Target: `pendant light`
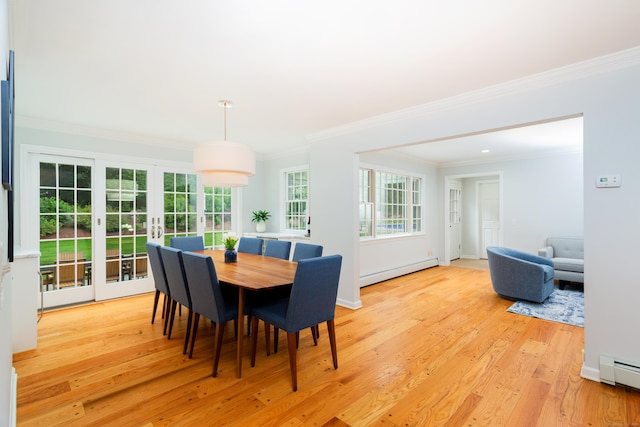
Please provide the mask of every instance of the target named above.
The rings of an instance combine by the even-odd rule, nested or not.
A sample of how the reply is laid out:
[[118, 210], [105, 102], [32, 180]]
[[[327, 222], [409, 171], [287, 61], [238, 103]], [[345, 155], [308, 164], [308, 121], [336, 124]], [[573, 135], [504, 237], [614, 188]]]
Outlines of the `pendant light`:
[[230, 101], [224, 100], [220, 100], [218, 105], [224, 109], [224, 140], [198, 143], [194, 150], [194, 167], [197, 173], [202, 175], [204, 184], [208, 186], [223, 187], [240, 187], [248, 185], [249, 176], [255, 175], [255, 154], [247, 145], [229, 141], [226, 140], [226, 110], [232, 106]]

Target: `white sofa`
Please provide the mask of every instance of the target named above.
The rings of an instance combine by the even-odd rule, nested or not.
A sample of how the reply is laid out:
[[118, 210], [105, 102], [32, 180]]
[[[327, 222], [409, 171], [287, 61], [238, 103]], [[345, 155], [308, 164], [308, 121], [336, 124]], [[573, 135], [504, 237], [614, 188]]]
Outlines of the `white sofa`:
[[584, 244], [582, 238], [561, 238], [555, 237], [546, 239], [546, 247], [539, 249], [538, 255], [551, 259], [554, 263], [554, 278], [559, 281], [559, 288], [562, 289], [570, 282], [584, 283]]

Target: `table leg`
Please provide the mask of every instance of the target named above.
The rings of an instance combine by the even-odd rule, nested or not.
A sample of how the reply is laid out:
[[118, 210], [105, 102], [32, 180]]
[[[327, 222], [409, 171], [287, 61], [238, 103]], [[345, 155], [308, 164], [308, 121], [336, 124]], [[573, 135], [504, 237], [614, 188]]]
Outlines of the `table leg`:
[[237, 333], [237, 378], [241, 378], [242, 360], [242, 349], [244, 326], [244, 318], [245, 294], [244, 289], [240, 287], [239, 290], [238, 308]]

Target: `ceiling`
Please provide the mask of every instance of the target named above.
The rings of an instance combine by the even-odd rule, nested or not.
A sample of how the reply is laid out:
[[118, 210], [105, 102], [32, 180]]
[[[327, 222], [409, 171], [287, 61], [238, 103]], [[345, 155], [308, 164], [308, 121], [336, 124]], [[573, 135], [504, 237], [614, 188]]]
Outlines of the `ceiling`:
[[398, 155], [430, 162], [438, 167], [457, 166], [469, 164], [503, 161], [562, 153], [577, 152], [582, 152], [583, 142], [583, 117], [570, 118], [542, 123], [528, 124], [507, 129], [495, 130], [472, 135], [456, 136], [442, 140], [408, 146], [385, 151]]
[[[525, 2], [502, 0], [413, 0], [329, 0], [314, 3], [295, 0], [250, 1], [178, 0], [121, 0], [99, 1], [73, 0], [10, 0], [10, 47], [16, 51], [16, 105], [18, 126], [51, 128], [54, 124], [79, 133], [91, 129], [128, 138], [190, 147], [202, 141], [224, 138], [223, 112], [217, 100], [228, 99], [235, 105], [227, 113], [227, 139], [247, 144], [263, 155], [307, 147], [313, 134], [379, 115], [412, 107], [639, 46], [640, 1], [633, 0], [541, 0]], [[449, 158], [439, 143], [429, 144], [436, 162], [464, 161]], [[491, 140], [474, 141], [473, 150], [500, 141], [495, 135]], [[515, 148], [521, 133], [512, 130], [509, 144]]]

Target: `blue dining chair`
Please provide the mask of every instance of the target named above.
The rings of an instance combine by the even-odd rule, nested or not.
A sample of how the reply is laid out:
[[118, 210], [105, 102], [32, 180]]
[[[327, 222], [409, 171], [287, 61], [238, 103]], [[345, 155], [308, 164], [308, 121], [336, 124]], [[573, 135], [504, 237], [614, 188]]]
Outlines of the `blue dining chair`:
[[[293, 391], [297, 391], [297, 340], [296, 335], [300, 330], [312, 327], [323, 322], [327, 323], [334, 368], [338, 367], [334, 317], [342, 259], [341, 255], [330, 256], [299, 260], [289, 298], [268, 301], [263, 304], [256, 304], [250, 308], [253, 317], [252, 324], [252, 330], [257, 331], [259, 318], [265, 322], [285, 331], [287, 335], [289, 358]], [[253, 333], [252, 338], [251, 366], [255, 366], [255, 360], [257, 340], [257, 333]]]
[[266, 242], [265, 250], [263, 255], [266, 256], [289, 260], [291, 246], [291, 242], [287, 241], [269, 239]]
[[176, 307], [178, 303], [188, 308], [189, 312], [188, 317], [183, 354], [187, 353], [190, 332], [193, 318], [192, 309], [192, 301], [186, 279], [183, 261], [183, 251], [172, 247], [162, 246], [160, 251], [166, 274], [167, 282], [172, 298], [171, 310], [167, 336], [170, 340], [175, 316]]
[[228, 321], [237, 319], [237, 312], [238, 304], [237, 297], [233, 299], [225, 296], [219, 282], [214, 264], [211, 257], [195, 253], [185, 252], [182, 257], [192, 300], [192, 309], [195, 314], [189, 354], [190, 359], [193, 353], [199, 321], [201, 315], [213, 321], [216, 325], [215, 333], [213, 377], [216, 377], [225, 325]]
[[160, 245], [152, 242], [147, 242], [146, 247], [156, 290], [154, 298], [154, 303], [151, 323], [154, 324], [160, 294], [164, 294], [162, 310], [162, 317], [164, 321], [163, 335], [166, 335], [169, 316], [168, 314], [171, 304], [171, 296], [167, 281], [166, 275], [160, 252]]
[[263, 246], [263, 239], [248, 237], [241, 237], [238, 246], [237, 251], [240, 252], [253, 254], [260, 255], [262, 254]]
[[204, 242], [202, 236], [187, 236], [183, 237], [170, 237], [170, 246], [184, 251], [191, 251], [204, 250]]
[[293, 256], [292, 261], [296, 262], [302, 259], [318, 257], [322, 256], [323, 250], [323, 246], [319, 245], [304, 243], [296, 243]]
[[[294, 247], [294, 252], [292, 257], [292, 261], [296, 262], [302, 259], [314, 258], [322, 256], [323, 250], [323, 246], [319, 245], [304, 243], [296, 243]], [[278, 353], [278, 345], [279, 337], [278, 328], [274, 327], [274, 352]], [[310, 329], [315, 343], [319, 337], [319, 329], [318, 325], [316, 325]], [[276, 291], [282, 293], [288, 290], [284, 288]], [[267, 353], [269, 353], [269, 344], [267, 344]]]

